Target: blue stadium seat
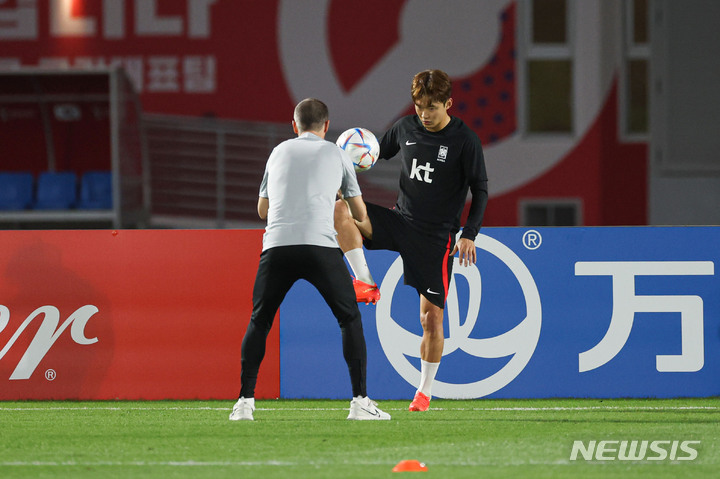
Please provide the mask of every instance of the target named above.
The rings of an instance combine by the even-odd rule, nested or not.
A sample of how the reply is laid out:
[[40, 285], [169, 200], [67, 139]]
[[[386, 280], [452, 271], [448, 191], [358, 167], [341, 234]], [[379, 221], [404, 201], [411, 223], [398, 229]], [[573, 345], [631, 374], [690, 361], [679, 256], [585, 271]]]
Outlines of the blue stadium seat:
[[42, 172], [38, 177], [36, 199], [34, 209], [39, 210], [47, 210], [70, 209], [75, 207], [77, 200], [77, 178], [75, 172]]
[[4, 172], [0, 174], [0, 210], [23, 210], [32, 207], [33, 196], [34, 176], [29, 172]]
[[111, 209], [113, 201], [112, 190], [112, 173], [108, 171], [91, 171], [83, 174], [81, 180], [79, 209]]

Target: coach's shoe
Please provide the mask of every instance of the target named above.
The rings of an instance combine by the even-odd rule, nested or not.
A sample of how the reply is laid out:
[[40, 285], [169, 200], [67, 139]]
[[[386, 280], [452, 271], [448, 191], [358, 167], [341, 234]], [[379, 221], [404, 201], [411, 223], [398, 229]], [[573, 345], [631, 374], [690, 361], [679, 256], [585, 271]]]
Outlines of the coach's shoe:
[[254, 398], [248, 398], [240, 397], [234, 406], [232, 412], [228, 418], [233, 421], [244, 420], [254, 420], [253, 416], [253, 412], [255, 409]]
[[380, 292], [376, 284], [371, 285], [367, 283], [358, 280], [353, 278], [353, 284], [356, 296], [357, 302], [363, 302], [367, 304], [369, 303], [376, 304], [380, 297]]
[[378, 408], [375, 402], [366, 397], [356, 396], [358, 397], [353, 398], [350, 405], [350, 411], [347, 420], [390, 420], [391, 416]]
[[415, 396], [409, 407], [409, 411], [427, 411], [429, 408], [430, 398], [421, 392], [418, 391]]

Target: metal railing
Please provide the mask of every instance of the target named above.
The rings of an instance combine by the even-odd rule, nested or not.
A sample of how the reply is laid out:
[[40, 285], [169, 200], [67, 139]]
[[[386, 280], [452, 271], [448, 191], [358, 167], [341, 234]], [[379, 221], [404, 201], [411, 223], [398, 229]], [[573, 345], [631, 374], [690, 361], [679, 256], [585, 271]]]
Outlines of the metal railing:
[[[257, 202], [259, 189], [267, 159], [275, 146], [284, 140], [295, 136], [289, 122], [280, 124], [193, 117], [167, 116], [146, 114], [143, 121], [149, 159], [151, 183], [151, 224], [156, 226], [197, 228], [264, 227], [257, 215]], [[391, 207], [394, 201], [400, 162], [392, 163], [362, 174], [358, 177], [364, 195], [375, 203]], [[340, 132], [330, 131], [326, 138], [334, 142]]]
[[171, 223], [212, 225], [217, 228], [224, 228], [231, 224], [258, 223], [257, 212], [257, 199], [266, 161], [273, 148], [282, 141], [295, 135], [289, 124], [279, 124], [171, 116], [146, 115], [144, 121], [150, 166], [152, 215], [154, 219], [160, 217], [173, 217]]

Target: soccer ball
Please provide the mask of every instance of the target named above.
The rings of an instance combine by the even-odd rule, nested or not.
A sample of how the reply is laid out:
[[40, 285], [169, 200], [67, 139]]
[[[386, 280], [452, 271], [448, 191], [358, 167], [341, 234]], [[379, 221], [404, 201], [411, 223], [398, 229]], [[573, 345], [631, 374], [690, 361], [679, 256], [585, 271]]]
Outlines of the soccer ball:
[[338, 137], [336, 144], [347, 152], [353, 162], [356, 173], [368, 170], [374, 165], [378, 158], [379, 154], [379, 144], [374, 134], [366, 128], [355, 127], [347, 130]]

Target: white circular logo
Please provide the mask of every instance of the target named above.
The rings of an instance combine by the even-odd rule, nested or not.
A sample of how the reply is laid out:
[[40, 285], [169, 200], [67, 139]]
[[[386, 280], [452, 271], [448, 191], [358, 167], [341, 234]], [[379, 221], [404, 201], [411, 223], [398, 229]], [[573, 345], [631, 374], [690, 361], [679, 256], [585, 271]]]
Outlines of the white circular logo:
[[[512, 329], [495, 337], [485, 338], [471, 338], [470, 334], [475, 326], [480, 308], [482, 289], [481, 275], [477, 267], [454, 267], [454, 275], [463, 275], [469, 284], [467, 315], [464, 321], [460, 321], [458, 296], [454, 281], [451, 282], [446, 306], [449, 325], [443, 352], [444, 357], [459, 349], [470, 355], [482, 358], [500, 358], [512, 356], [505, 366], [490, 376], [473, 382], [457, 384], [436, 380], [433, 384], [433, 395], [438, 397], [466, 399], [483, 397], [499, 390], [516, 378], [528, 363], [534, 352], [540, 335], [542, 313], [539, 292], [530, 272], [513, 251], [498, 241], [480, 233], [475, 241], [476, 247], [486, 251], [498, 258], [508, 267], [518, 281], [526, 303], [526, 317]], [[379, 339], [384, 353], [397, 372], [409, 383], [416, 386], [420, 380], [420, 372], [407, 358], [419, 358], [421, 337], [404, 329], [392, 318], [391, 311], [393, 295], [403, 273], [402, 259], [398, 258], [390, 267], [380, 287], [382, 299], [377, 305], [376, 320]]]
[[[493, 0], [454, 2], [452, 8], [437, 0], [406, 0], [397, 20], [398, 40], [357, 82], [349, 92], [341, 85], [336, 74], [348, 61], [335, 63], [331, 51], [330, 30], [327, 26], [331, 0], [300, 2], [296, 0], [279, 0], [278, 5], [278, 50], [286, 85], [295, 102], [312, 95], [323, 99], [332, 111], [334, 125], [361, 125], [373, 131], [383, 129], [412, 105], [408, 100], [408, 84], [413, 75], [433, 64], [440, 64], [452, 79], [461, 79], [476, 73], [491, 62], [501, 38], [501, 15], [513, 2], [509, 0]], [[543, 138], [529, 138], [520, 130], [499, 142], [484, 146], [488, 170], [493, 170], [491, 195], [499, 195], [525, 185], [556, 165], [577, 146], [577, 138], [548, 141]], [[592, 11], [595, 2], [574, 2], [574, 21], [577, 25], [573, 43], [577, 51], [594, 53], [597, 49], [596, 21]], [[591, 56], [574, 64], [575, 75], [588, 91], [603, 92], [608, 91], [613, 75], [597, 75], [594, 61]], [[605, 94], [584, 95], [575, 121], [578, 138], [593, 125], [606, 99]], [[442, 18], [443, 25], [453, 25], [453, 35], [447, 35], [445, 29], [428, 29], [423, 26]], [[312, 51], [312, 75], [308, 74], [308, 51]], [[303, 33], [303, 41], [297, 41], [299, 31]]]

